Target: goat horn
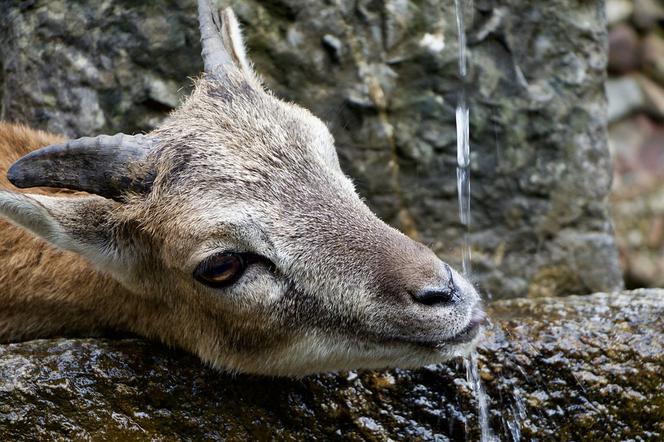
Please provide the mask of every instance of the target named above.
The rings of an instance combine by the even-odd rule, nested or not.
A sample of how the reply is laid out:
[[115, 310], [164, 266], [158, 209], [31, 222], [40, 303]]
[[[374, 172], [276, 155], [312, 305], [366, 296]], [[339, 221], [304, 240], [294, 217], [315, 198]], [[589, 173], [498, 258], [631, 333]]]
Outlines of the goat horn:
[[111, 136], [85, 137], [64, 143], [47, 146], [27, 154], [14, 163], [7, 172], [7, 178], [15, 187], [26, 188], [44, 186], [62, 188], [83, 191], [119, 201], [124, 193], [129, 191], [145, 193], [151, 188], [155, 173], [146, 160], [149, 152], [156, 142], [155, 139], [142, 135], [131, 136], [123, 134]]
[[235, 20], [234, 15], [231, 9], [227, 8], [220, 12], [220, 11], [212, 6], [211, 0], [198, 0], [199, 25], [201, 34], [202, 54], [205, 71], [212, 74], [219, 74], [223, 72], [223, 68], [229, 66], [234, 65], [233, 54], [230, 54], [224, 41], [225, 33], [229, 32], [228, 27], [229, 21]]

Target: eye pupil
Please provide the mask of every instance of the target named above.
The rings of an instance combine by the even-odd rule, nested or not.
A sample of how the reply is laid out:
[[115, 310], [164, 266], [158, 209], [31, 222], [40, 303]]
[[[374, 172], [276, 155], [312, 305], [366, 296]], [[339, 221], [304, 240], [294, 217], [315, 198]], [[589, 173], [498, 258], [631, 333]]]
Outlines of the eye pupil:
[[206, 278], [217, 281], [226, 281], [232, 278], [239, 270], [241, 266], [239, 258], [234, 256], [229, 256], [222, 258], [206, 271]]
[[209, 286], [217, 288], [229, 285], [237, 280], [242, 274], [246, 267], [245, 261], [240, 255], [232, 254], [219, 254], [210, 257], [203, 261], [197, 268], [194, 273], [194, 277], [201, 282]]

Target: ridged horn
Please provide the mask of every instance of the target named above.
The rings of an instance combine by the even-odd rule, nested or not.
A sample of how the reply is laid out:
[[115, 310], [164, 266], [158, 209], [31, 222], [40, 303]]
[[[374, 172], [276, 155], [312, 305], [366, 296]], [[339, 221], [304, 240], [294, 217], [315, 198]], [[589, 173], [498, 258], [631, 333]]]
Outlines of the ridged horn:
[[123, 194], [129, 192], [145, 193], [150, 190], [155, 173], [145, 159], [157, 140], [143, 135], [133, 135], [117, 134], [112, 136], [104, 135], [93, 137], [85, 137], [64, 143], [47, 146], [27, 154], [14, 163], [7, 172], [7, 178], [15, 187], [26, 188], [43, 186], [69, 189], [87, 192], [115, 200], [120, 201]]
[[[222, 32], [223, 21], [218, 9], [214, 8], [210, 0], [198, 0], [199, 25], [201, 34], [202, 54], [205, 71], [209, 73], [219, 73], [223, 72], [223, 67], [228, 66], [233, 64], [231, 57], [224, 44], [221, 32]], [[228, 9], [223, 12], [226, 13], [231, 10]]]

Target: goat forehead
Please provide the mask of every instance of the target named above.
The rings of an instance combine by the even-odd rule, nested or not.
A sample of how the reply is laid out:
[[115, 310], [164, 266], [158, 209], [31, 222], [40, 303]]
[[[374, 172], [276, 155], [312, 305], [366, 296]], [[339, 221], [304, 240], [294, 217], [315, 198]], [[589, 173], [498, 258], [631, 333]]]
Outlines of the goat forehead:
[[320, 181], [320, 177], [341, 174], [337, 161], [330, 161], [330, 155], [334, 155], [332, 138], [324, 125], [309, 113], [295, 106], [284, 103], [266, 94], [254, 92], [250, 95], [224, 102], [215, 101], [208, 93], [190, 103], [156, 134], [163, 142], [161, 154], [162, 172], [172, 183], [186, 181], [199, 187], [219, 186], [225, 188], [252, 183], [267, 182], [274, 186], [278, 181], [297, 182]]
[[331, 137], [323, 123], [303, 108], [280, 100], [265, 91], [252, 89], [244, 82], [228, 85], [222, 85], [215, 82], [205, 81], [198, 84], [195, 92], [180, 110], [175, 113], [171, 122], [179, 135], [184, 135], [192, 141], [197, 141], [197, 148], [202, 149], [206, 144], [209, 149], [228, 148], [243, 154], [257, 156], [276, 153], [287, 154], [296, 152], [300, 155], [308, 155], [315, 152], [310, 145], [322, 142], [331, 142]]

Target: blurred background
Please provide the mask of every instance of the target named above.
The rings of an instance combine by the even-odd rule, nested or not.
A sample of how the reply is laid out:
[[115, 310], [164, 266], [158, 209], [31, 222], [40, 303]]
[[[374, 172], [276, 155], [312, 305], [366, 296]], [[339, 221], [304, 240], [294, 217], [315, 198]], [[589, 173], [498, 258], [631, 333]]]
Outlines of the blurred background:
[[622, 265], [625, 273], [626, 287], [664, 287], [664, 2], [656, 0], [611, 0], [607, 3], [609, 26], [609, 50], [607, 91], [609, 102], [609, 143], [614, 161], [614, 182], [610, 200]]

